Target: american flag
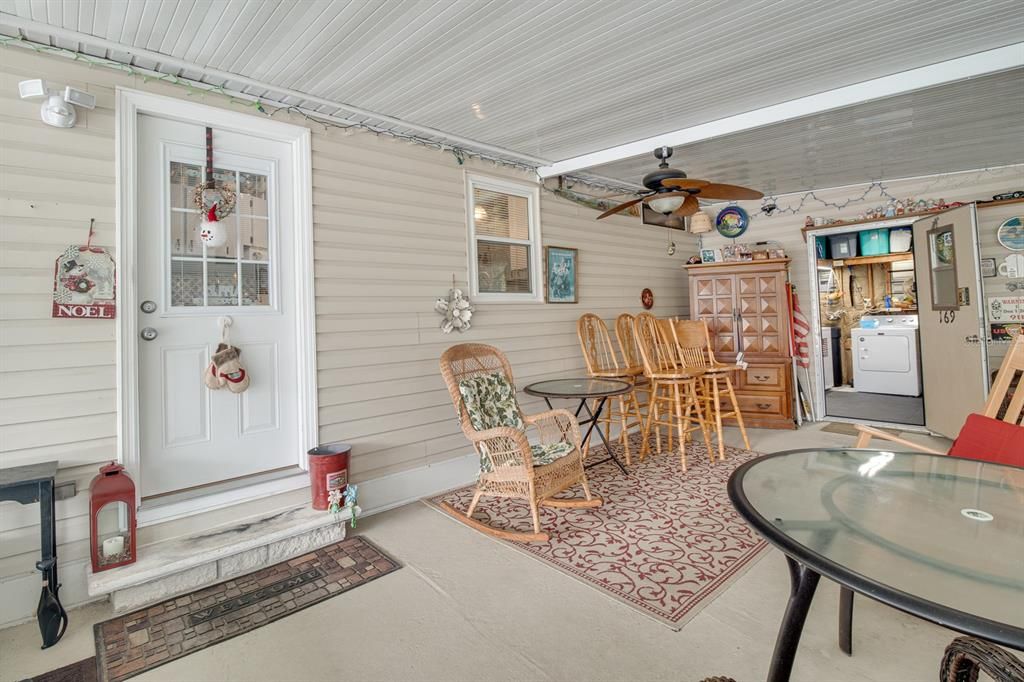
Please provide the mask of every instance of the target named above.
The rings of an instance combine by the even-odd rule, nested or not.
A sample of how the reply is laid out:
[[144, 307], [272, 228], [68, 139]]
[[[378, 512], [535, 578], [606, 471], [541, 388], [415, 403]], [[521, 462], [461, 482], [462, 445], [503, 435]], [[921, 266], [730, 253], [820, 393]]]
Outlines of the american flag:
[[800, 308], [796, 291], [792, 289], [792, 309], [793, 351], [795, 360], [800, 367], [809, 368], [810, 360], [808, 345], [808, 338], [810, 331], [810, 326], [806, 318]]

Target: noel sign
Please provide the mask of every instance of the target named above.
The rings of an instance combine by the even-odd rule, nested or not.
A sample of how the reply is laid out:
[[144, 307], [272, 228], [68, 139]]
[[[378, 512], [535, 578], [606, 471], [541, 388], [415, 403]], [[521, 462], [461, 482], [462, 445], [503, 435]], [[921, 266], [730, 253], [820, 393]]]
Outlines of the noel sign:
[[104, 248], [88, 245], [69, 245], [56, 260], [55, 267], [52, 313], [53, 318], [79, 318], [112, 319], [116, 316], [115, 294], [116, 290], [116, 277], [114, 260]]

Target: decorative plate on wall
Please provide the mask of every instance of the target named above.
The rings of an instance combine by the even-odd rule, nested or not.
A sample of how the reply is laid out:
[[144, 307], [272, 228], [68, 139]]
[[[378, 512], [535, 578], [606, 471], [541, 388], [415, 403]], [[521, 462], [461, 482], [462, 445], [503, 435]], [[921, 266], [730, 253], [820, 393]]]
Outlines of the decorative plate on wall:
[[999, 242], [1003, 247], [1012, 251], [1024, 251], [1024, 217], [1016, 216], [1007, 219], [1001, 224], [997, 230], [997, 238]]
[[743, 234], [749, 225], [749, 217], [745, 210], [737, 206], [729, 206], [718, 213], [716, 220], [716, 228], [720, 235], [727, 238], [737, 238]]
[[654, 295], [651, 289], [646, 288], [641, 291], [641, 302], [644, 308], [648, 310], [652, 308], [654, 304]]

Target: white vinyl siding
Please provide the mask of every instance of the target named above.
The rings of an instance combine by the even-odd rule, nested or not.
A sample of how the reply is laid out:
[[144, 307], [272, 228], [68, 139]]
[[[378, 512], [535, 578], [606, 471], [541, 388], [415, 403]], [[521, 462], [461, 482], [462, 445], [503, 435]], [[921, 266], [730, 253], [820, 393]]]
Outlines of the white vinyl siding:
[[[596, 212], [540, 191], [534, 216], [552, 243], [578, 247], [587, 265], [580, 273], [580, 306], [474, 302], [477, 309], [470, 332], [443, 334], [432, 302], [449, 291], [454, 273], [458, 285], [467, 291], [466, 166], [486, 178], [530, 186], [532, 176], [470, 159], [461, 167], [452, 155], [367, 134], [352, 135], [313, 124], [313, 204], [320, 442], [343, 441], [353, 444], [352, 477], [357, 483], [453, 461], [472, 451], [460, 430], [436, 363], [444, 349], [459, 342], [489, 342], [508, 352], [519, 386], [544, 377], [578, 374], [584, 370], [574, 326], [577, 316], [589, 310], [609, 320], [623, 311], [640, 312], [639, 291], [648, 286], [656, 292], [656, 315], [686, 314], [688, 300], [682, 254], [695, 251], [681, 245], [676, 257], [666, 257], [662, 230], [639, 227], [630, 217], [595, 221]], [[85, 600], [84, 567], [88, 559], [88, 485], [101, 463], [117, 458], [115, 321], [50, 319], [54, 260], [67, 245], [85, 243], [90, 218], [97, 218], [95, 244], [111, 248], [115, 241], [114, 87], [125, 86], [174, 97], [187, 97], [183, 89], [10, 48], [0, 69], [0, 397], [0, 467], [59, 459], [58, 481], [77, 481], [79, 495], [57, 504], [63, 600], [68, 607]], [[38, 595], [38, 572], [34, 569], [39, 540], [36, 507], [2, 503], [0, 515], [0, 624], [32, 615]], [[38, 76], [96, 94], [97, 109], [80, 112], [77, 127], [64, 131], [40, 123], [37, 102], [18, 100], [17, 81]], [[139, 530], [142, 545], [308, 500], [308, 491], [301, 490]], [[528, 413], [545, 409], [543, 403], [529, 398], [523, 404]], [[205, 104], [227, 108], [226, 99], [207, 95]], [[275, 116], [302, 125], [302, 117]], [[252, 108], [236, 107], [242, 115], [254, 115]]]

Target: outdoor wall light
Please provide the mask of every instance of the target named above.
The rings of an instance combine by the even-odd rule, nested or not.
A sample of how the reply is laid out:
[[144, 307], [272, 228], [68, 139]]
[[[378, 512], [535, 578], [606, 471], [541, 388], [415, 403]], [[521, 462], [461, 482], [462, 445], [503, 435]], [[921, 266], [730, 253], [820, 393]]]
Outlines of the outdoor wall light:
[[19, 94], [22, 99], [44, 98], [40, 108], [40, 117], [43, 122], [54, 127], [70, 128], [74, 126], [77, 118], [75, 106], [79, 106], [87, 109], [95, 109], [96, 97], [86, 92], [67, 86], [63, 92], [49, 90], [46, 83], [43, 79], [33, 79], [19, 82]]

